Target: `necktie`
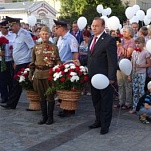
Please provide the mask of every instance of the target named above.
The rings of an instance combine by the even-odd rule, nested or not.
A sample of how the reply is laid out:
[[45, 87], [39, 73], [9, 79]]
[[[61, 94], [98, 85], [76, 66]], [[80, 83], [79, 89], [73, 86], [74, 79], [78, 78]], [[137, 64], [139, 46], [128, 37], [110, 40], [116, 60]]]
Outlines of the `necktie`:
[[77, 35], [76, 31], [74, 34], [73, 32], [73, 36], [76, 37], [76, 33]]
[[91, 49], [91, 55], [94, 49], [94, 47], [96, 43], [96, 41], [98, 37], [94, 37], [93, 44], [92, 42]]

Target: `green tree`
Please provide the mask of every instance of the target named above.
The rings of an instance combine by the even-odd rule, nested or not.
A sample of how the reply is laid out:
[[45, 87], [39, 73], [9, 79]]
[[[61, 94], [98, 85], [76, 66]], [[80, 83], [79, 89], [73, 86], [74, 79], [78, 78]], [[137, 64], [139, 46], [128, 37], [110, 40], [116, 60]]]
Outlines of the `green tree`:
[[91, 23], [94, 17], [101, 15], [97, 13], [96, 9], [97, 5], [102, 4], [104, 9], [105, 8], [110, 7], [112, 10], [112, 12], [110, 16], [116, 16], [120, 19], [121, 23], [126, 20], [125, 11], [125, 10], [127, 6], [122, 4], [121, 0], [75, 0], [60, 0], [61, 4], [60, 16], [59, 19], [64, 20], [71, 23], [75, 20], [76, 20], [81, 16], [83, 16], [87, 18], [88, 22], [88, 24], [92, 24]]

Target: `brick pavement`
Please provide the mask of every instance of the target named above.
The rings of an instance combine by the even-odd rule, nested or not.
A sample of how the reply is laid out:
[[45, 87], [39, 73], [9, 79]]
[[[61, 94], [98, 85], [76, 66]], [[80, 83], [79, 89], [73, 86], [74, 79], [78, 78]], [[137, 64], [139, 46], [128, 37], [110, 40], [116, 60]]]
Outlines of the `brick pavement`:
[[151, 134], [151, 124], [143, 124], [138, 121], [138, 115], [131, 115], [126, 111], [121, 111], [118, 121], [119, 110], [114, 108], [113, 113], [113, 118], [109, 133], [103, 136], [99, 134], [100, 129], [96, 129], [92, 130], [88, 129], [88, 125], [92, 124], [94, 121], [94, 112], [91, 100], [91, 96], [82, 96], [79, 102], [79, 107], [75, 115], [67, 118], [61, 118], [57, 116], [58, 110], [59, 112], [59, 107], [56, 107], [54, 114], [55, 123], [51, 125], [43, 125], [41, 126], [37, 124], [41, 116], [40, 111], [27, 111], [24, 109], [28, 108], [28, 102], [26, 98], [26, 94], [24, 92], [21, 97], [18, 105], [16, 110], [7, 110], [0, 107], [0, 151], [137, 151], [135, 150], [141, 151], [145, 150], [150, 151], [151, 145], [150, 146]]

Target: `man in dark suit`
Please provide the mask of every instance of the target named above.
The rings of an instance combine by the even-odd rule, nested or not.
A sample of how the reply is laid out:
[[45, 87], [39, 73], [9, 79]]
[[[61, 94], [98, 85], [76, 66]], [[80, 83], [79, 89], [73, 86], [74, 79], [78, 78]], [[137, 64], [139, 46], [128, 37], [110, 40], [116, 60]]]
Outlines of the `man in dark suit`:
[[[89, 128], [91, 129], [101, 127], [101, 131], [100, 132], [102, 135], [108, 133], [112, 117], [112, 113], [113, 95], [113, 89], [112, 85], [115, 81], [116, 80], [117, 60], [117, 51], [116, 42], [114, 38], [109, 35], [105, 33], [105, 24], [104, 20], [99, 17], [95, 17], [93, 21], [91, 27], [94, 34], [94, 37], [90, 40], [89, 45], [89, 50], [87, 63], [88, 67], [89, 74], [90, 80], [96, 74], [103, 74], [109, 78], [110, 84], [105, 89], [101, 89], [101, 90], [94, 88], [91, 84], [91, 91], [93, 104], [95, 111], [96, 120], [95, 120], [94, 124], [90, 125]], [[77, 60], [73, 62], [77, 65], [81, 65], [80, 64], [80, 62]], [[87, 62], [85, 61], [86, 62], [81, 62], [83, 65]], [[101, 78], [100, 81], [97, 81], [101, 83]], [[97, 42], [95, 44], [94, 40], [95, 41]]]
[[72, 31], [70, 32], [77, 40], [80, 45], [83, 40], [82, 31], [80, 31], [78, 25], [77, 26], [77, 21], [74, 21], [72, 25]]

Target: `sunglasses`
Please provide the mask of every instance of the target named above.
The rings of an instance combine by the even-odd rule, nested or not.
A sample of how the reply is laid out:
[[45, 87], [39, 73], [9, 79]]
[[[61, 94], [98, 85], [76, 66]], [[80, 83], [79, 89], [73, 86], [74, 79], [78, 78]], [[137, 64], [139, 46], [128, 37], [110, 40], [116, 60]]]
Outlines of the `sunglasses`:
[[60, 25], [54, 28], [56, 29], [56, 30], [62, 26]]
[[16, 24], [14, 23], [10, 24], [9, 23], [9, 27], [11, 27]]

